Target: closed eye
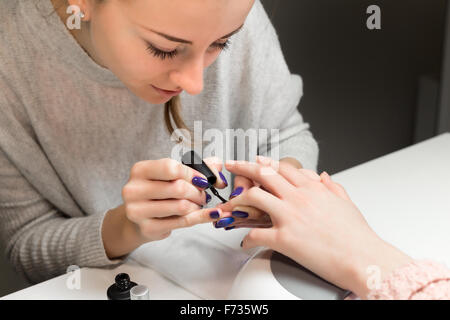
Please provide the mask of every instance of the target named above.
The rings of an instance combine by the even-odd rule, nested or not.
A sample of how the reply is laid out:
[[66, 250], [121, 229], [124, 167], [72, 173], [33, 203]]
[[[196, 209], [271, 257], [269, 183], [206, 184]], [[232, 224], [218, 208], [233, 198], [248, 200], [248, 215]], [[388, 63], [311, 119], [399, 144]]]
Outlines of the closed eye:
[[[157, 48], [150, 43], [147, 42], [147, 50], [154, 56], [161, 59], [162, 60], [168, 59], [172, 59], [179, 53], [178, 50], [168, 51], [164, 51]], [[229, 38], [226, 42], [222, 43], [212, 43], [211, 47], [217, 50], [226, 50], [230, 45], [231, 43]]]

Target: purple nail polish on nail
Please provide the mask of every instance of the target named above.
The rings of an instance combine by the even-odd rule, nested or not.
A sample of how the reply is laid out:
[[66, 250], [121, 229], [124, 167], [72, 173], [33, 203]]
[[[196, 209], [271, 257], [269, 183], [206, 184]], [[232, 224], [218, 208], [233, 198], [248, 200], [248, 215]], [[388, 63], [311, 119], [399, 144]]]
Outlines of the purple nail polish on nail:
[[228, 185], [228, 183], [225, 177], [222, 173], [223, 172], [219, 171], [219, 175], [222, 180], [225, 184], [227, 187]]
[[243, 187], [239, 187], [235, 189], [230, 195], [229, 199], [231, 199], [233, 197], [237, 196], [241, 194], [243, 190]]
[[240, 218], [246, 218], [250, 215], [246, 212], [242, 211], [232, 211], [232, 215], [235, 217]]
[[206, 203], [209, 203], [210, 202], [212, 198], [211, 195], [210, 196], [207, 192], [206, 194]]
[[223, 218], [216, 222], [216, 228], [222, 228], [227, 226], [231, 224], [235, 221], [235, 219], [231, 217], [225, 217], [227, 218]]
[[209, 182], [205, 179], [201, 177], [196, 176], [192, 179], [192, 183], [196, 186], [201, 188], [204, 189], [208, 187], [209, 187]]
[[220, 215], [218, 211], [211, 211], [213, 212], [209, 212], [211, 213], [209, 214], [212, 219], [216, 219], [219, 218]]

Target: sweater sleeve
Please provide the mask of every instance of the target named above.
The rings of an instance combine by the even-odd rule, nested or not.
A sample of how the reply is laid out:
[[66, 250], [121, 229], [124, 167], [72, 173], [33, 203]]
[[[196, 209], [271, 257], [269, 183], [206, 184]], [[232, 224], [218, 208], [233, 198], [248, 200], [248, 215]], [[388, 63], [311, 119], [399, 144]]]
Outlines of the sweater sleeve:
[[65, 273], [69, 265], [76, 265], [80, 267], [99, 267], [121, 263], [122, 259], [110, 260], [105, 253], [101, 233], [102, 224], [105, 212], [100, 212], [96, 214], [84, 217], [68, 217], [53, 206], [37, 192], [8, 160], [5, 154], [0, 150], [0, 232], [7, 257], [15, 269], [31, 283], [36, 283]]
[[393, 271], [387, 278], [383, 280], [379, 288], [371, 291], [369, 295], [369, 299], [386, 300], [426, 300], [431, 299], [435, 300], [450, 299], [450, 269], [439, 263], [427, 260], [416, 260]]
[[[268, 144], [263, 141], [259, 146], [259, 154], [268, 156], [281, 158], [290, 157], [297, 159], [304, 168], [316, 171], [319, 152], [318, 144], [309, 130], [310, 126], [303, 118], [298, 109], [299, 103], [303, 93], [303, 82], [299, 75], [291, 74], [284, 57], [276, 31], [271, 22], [260, 1], [256, 1], [254, 10], [256, 14], [252, 17], [257, 19], [256, 27], [249, 31], [249, 35], [253, 40], [253, 45], [249, 47], [250, 63], [253, 69], [250, 73], [254, 77], [253, 82], [264, 92], [259, 120], [259, 128], [270, 129]], [[274, 133], [270, 132], [275, 129]]]
[[[14, 90], [3, 81], [0, 76], [0, 110], [1, 114], [0, 129], [0, 236], [7, 258], [15, 269], [19, 273], [32, 284], [66, 273], [68, 266], [75, 265], [82, 267], [101, 267], [120, 263], [123, 259], [110, 260], [106, 255], [101, 234], [102, 223], [106, 212], [100, 212], [90, 215], [74, 217], [63, 212], [47, 199], [42, 194], [26, 177], [25, 173], [41, 167], [41, 157], [32, 159], [27, 154], [40, 151], [38, 143], [31, 127], [27, 121], [26, 114]], [[30, 167], [23, 167], [19, 170], [11, 157], [12, 152], [15, 158], [29, 157], [24, 162]], [[42, 175], [47, 173], [42, 169]], [[10, 153], [5, 150], [6, 145]]]

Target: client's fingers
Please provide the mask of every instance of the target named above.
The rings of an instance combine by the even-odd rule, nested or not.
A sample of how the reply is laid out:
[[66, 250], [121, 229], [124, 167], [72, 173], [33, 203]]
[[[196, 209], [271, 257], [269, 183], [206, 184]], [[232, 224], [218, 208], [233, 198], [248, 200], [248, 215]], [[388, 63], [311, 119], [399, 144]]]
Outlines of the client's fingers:
[[273, 226], [273, 224], [270, 218], [270, 216], [266, 215], [266, 217], [263, 217], [257, 220], [248, 220], [244, 221], [242, 220], [237, 222], [232, 225], [236, 227], [237, 228], [269, 228]]
[[300, 172], [311, 179], [318, 181], [322, 180], [321, 179], [319, 175], [314, 171], [302, 168], [297, 170], [301, 171]]
[[233, 161], [229, 160], [231, 161], [227, 161], [225, 165], [228, 170], [233, 173], [237, 176], [242, 176], [247, 178], [261, 185], [264, 189], [268, 191], [272, 194], [281, 197], [282, 194], [288, 190], [292, 190], [293, 186], [283, 177], [277, 173], [274, 169], [270, 167], [264, 166], [258, 163], [243, 161]]
[[343, 199], [347, 200], [351, 200], [349, 196], [343, 187], [339, 184], [331, 180], [331, 177], [325, 172], [323, 172], [320, 176], [323, 184], [331, 191], [335, 194]]
[[216, 182], [214, 185], [214, 187], [221, 189], [225, 188], [228, 184], [228, 182], [222, 172], [222, 168], [223, 164], [220, 158], [216, 157], [210, 157], [203, 159], [203, 160], [211, 170], [217, 178]]
[[[224, 226], [225, 230], [230, 230], [235, 227], [265, 227], [273, 225], [269, 215], [262, 211], [256, 208], [248, 206], [235, 206], [231, 212], [223, 212], [223, 217], [231, 217], [234, 219], [231, 224]], [[220, 223], [219, 226], [215, 225], [216, 228], [221, 228]]]
[[276, 243], [276, 231], [271, 228], [263, 229], [257, 228], [251, 230], [243, 240], [241, 244], [241, 248], [248, 249], [253, 248], [259, 246], [263, 246], [273, 248]]
[[245, 177], [241, 176], [235, 176], [234, 181], [234, 190], [230, 193], [229, 198], [230, 199], [231, 199], [241, 194], [245, 191], [254, 186], [253, 181]]
[[263, 190], [259, 187], [253, 187], [248, 190], [244, 192], [240, 195], [233, 198], [226, 203], [217, 205], [217, 208], [219, 208], [224, 212], [232, 212], [237, 206], [251, 207], [260, 211], [266, 213], [275, 219], [280, 216], [284, 206], [284, 202], [267, 191]]
[[276, 161], [270, 158], [261, 156], [256, 156], [256, 162], [262, 165], [271, 167], [287, 180], [293, 185], [297, 187], [301, 187], [307, 180], [312, 179], [317, 181], [321, 181], [319, 175], [314, 171], [302, 168], [300, 169], [296, 168], [290, 164], [282, 161]]

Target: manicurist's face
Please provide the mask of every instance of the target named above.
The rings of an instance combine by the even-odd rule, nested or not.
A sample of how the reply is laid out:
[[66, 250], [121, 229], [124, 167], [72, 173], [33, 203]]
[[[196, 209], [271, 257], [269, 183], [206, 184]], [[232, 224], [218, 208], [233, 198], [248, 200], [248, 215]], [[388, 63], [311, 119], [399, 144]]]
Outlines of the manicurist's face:
[[90, 2], [90, 35], [95, 53], [105, 67], [109, 69], [136, 95], [151, 103], [158, 104], [167, 102], [172, 97], [160, 92], [154, 87], [172, 91], [183, 90], [192, 95], [199, 94], [203, 89], [203, 71], [217, 59], [229, 37], [227, 36], [241, 27], [250, 11], [255, 0], [108, 0], [100, 2], [94, 0]]

